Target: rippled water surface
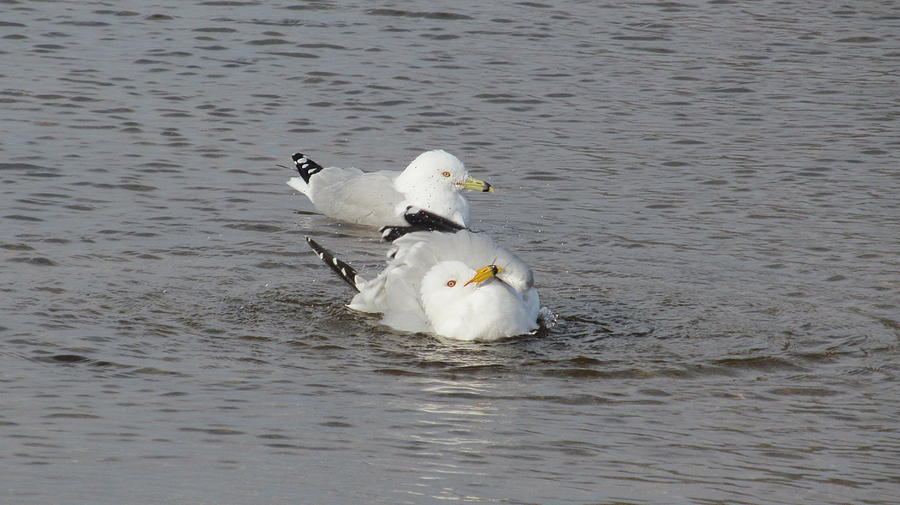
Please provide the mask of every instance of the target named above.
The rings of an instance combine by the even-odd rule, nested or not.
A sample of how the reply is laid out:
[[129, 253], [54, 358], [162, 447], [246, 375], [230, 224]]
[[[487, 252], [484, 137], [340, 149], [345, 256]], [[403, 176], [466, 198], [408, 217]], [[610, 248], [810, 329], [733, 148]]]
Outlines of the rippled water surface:
[[[15, 504], [416, 504], [456, 502], [530, 504], [889, 504], [900, 494], [900, 403], [897, 342], [900, 335], [900, 102], [900, 5], [891, 1], [845, 2], [555, 2], [43, 1], [0, 1], [0, 338], [0, 502]], [[401, 335], [343, 307], [352, 294], [306, 248], [303, 235], [315, 236], [370, 276], [380, 269], [385, 248], [372, 232], [325, 219], [286, 185], [290, 153], [301, 150], [322, 163], [373, 169], [399, 168], [428, 148], [446, 148], [499, 190], [494, 194], [470, 194], [476, 228], [491, 234], [534, 266], [543, 302], [559, 315], [559, 325], [535, 335], [489, 344], [452, 344], [424, 335]]]

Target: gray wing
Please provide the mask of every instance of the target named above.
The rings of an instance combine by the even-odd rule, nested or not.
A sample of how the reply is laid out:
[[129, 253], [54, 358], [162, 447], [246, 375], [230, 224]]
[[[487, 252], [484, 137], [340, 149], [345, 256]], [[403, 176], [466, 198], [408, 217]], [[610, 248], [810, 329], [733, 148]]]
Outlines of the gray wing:
[[347, 307], [365, 312], [383, 313], [382, 323], [399, 330], [409, 332], [427, 332], [431, 329], [420, 301], [420, 288], [422, 276], [432, 265], [420, 264], [421, 258], [405, 256], [401, 259], [393, 258], [382, 272], [374, 279], [365, 283]]
[[475, 270], [494, 263], [505, 270], [499, 277], [522, 295], [528, 310], [534, 312], [538, 303], [537, 292], [533, 288], [533, 275], [530, 268], [514, 254], [498, 245], [487, 235], [460, 229], [457, 233], [425, 232], [412, 232], [394, 241], [394, 247], [388, 252], [388, 265], [376, 278], [365, 283], [349, 305], [352, 309], [368, 312], [379, 312], [383, 314], [383, 323], [399, 330], [413, 332], [432, 332], [421, 303], [420, 291], [422, 279], [431, 268], [442, 261], [458, 260]]
[[533, 272], [527, 264], [512, 252], [498, 245], [485, 233], [475, 233], [468, 230], [461, 230], [455, 233], [427, 232], [416, 232], [410, 233], [394, 241], [395, 248], [392, 252], [395, 261], [404, 261], [411, 264], [422, 265], [415, 273], [420, 280], [429, 268], [440, 261], [459, 260], [475, 270], [493, 264], [500, 266], [505, 271], [499, 275], [502, 280], [523, 294], [534, 287]]
[[380, 226], [404, 224], [401, 213], [406, 207], [402, 205], [406, 197], [394, 188], [394, 179], [400, 172], [386, 171], [366, 173], [354, 168], [328, 167], [310, 179], [310, 199], [319, 211], [332, 218], [351, 223], [372, 226]]

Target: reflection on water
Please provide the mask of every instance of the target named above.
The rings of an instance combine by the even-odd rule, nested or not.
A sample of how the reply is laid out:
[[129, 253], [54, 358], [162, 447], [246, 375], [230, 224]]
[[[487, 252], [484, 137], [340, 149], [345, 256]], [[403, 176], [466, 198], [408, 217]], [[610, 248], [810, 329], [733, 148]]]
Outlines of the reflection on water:
[[[6, 2], [0, 24], [0, 49], [7, 60], [0, 91], [5, 121], [0, 124], [0, 364], [0, 453], [8, 483], [3, 494], [16, 504], [73, 503], [516, 503], [894, 503], [897, 492], [896, 437], [900, 208], [895, 129], [898, 6], [891, 2], [824, 5], [799, 2], [622, 4], [517, 2], [506, 4], [395, 2], [375, 7], [331, 2], [124, 2], [113, 6], [81, 2]], [[308, 152], [323, 163], [367, 169], [401, 168], [419, 151], [446, 148], [496, 187], [496, 194], [471, 194], [475, 228], [491, 234], [534, 267], [542, 302], [558, 314], [558, 325], [530, 336], [488, 344], [460, 343], [397, 333], [343, 307], [352, 294], [306, 250], [304, 235], [325, 239], [365, 275], [381, 271], [385, 248], [369, 230], [333, 223], [285, 185], [291, 152]]]

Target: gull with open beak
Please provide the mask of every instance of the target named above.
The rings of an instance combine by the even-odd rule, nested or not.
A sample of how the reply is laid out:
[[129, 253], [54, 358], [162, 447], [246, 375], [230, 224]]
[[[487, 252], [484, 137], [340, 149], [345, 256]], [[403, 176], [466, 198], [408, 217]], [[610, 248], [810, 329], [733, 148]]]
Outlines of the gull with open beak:
[[471, 177], [463, 163], [455, 156], [442, 150], [432, 150], [420, 154], [402, 171], [391, 171], [363, 172], [356, 168], [324, 167], [301, 153], [296, 153], [291, 157], [300, 176], [291, 178], [286, 184], [307, 196], [318, 211], [325, 215], [340, 221], [367, 226], [400, 226], [405, 224], [402, 216], [407, 207], [415, 206], [445, 217], [465, 227], [470, 217], [469, 201], [460, 193], [463, 189], [480, 192], [493, 192], [493, 186], [486, 182]]
[[532, 271], [518, 256], [498, 245], [487, 235], [463, 229], [453, 232], [429, 231], [411, 231], [394, 240], [386, 268], [371, 280], [362, 279], [351, 266], [311, 239], [306, 239], [319, 257], [358, 292], [347, 307], [364, 312], [382, 314], [382, 323], [399, 331], [429, 333], [452, 339], [487, 341], [531, 333], [539, 328], [542, 319], [550, 313], [548, 309], [541, 309]]

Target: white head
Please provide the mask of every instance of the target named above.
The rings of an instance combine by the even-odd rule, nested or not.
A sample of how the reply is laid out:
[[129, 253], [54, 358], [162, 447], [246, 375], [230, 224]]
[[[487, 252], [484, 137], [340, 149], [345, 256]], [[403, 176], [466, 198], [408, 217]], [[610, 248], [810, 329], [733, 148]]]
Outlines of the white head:
[[466, 296], [474, 292], [476, 285], [465, 285], [477, 272], [460, 261], [442, 261], [433, 266], [423, 277], [420, 288], [420, 292], [426, 314], [430, 312], [434, 313], [447, 311], [459, 304]]
[[464, 164], [455, 156], [443, 150], [433, 150], [422, 153], [412, 161], [398, 178], [397, 183], [398, 189], [402, 191], [425, 188], [452, 191], [458, 191], [466, 189], [489, 192], [493, 190], [491, 185], [483, 181], [471, 178]]
[[492, 265], [476, 271], [460, 261], [444, 261], [433, 266], [423, 277], [420, 288], [420, 294], [425, 314], [435, 333], [450, 338], [465, 340], [491, 340], [526, 333], [535, 328], [534, 318], [528, 315], [521, 300], [509, 286], [498, 280], [494, 274], [484, 272], [496, 272], [496, 267]]

